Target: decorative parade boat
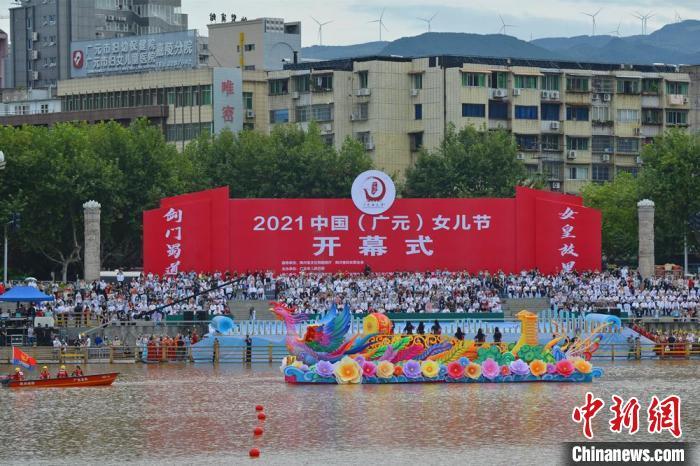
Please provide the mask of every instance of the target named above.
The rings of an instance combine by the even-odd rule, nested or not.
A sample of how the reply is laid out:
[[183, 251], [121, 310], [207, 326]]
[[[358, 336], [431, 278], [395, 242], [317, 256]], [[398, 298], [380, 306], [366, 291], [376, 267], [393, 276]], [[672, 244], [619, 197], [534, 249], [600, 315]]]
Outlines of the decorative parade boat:
[[17, 381], [15, 380], [3, 381], [3, 385], [9, 388], [13, 388], [17, 389], [24, 388], [69, 388], [84, 387], [107, 386], [112, 384], [120, 373], [106, 373], [101, 374], [72, 377], [47, 379], [41, 380], [29, 380]]
[[296, 333], [296, 324], [305, 319], [280, 303], [273, 303], [272, 312], [286, 323], [287, 331], [286, 342], [290, 355], [284, 358], [281, 369], [288, 384], [376, 384], [399, 383], [501, 383], [524, 382], [592, 382], [594, 378], [602, 376], [602, 369], [593, 367], [589, 361], [599, 345], [601, 331], [609, 324], [604, 323], [595, 328], [586, 339], [570, 340], [564, 335], [557, 335], [544, 345], [538, 344], [537, 315], [523, 310], [515, 316], [521, 321], [521, 333], [516, 343], [482, 343], [438, 335], [412, 335], [392, 334], [389, 318], [382, 314], [372, 314], [364, 319], [363, 333], [345, 338], [352, 318], [347, 304], [340, 313], [334, 304], [324, 318], [316, 324], [309, 325], [303, 338]]

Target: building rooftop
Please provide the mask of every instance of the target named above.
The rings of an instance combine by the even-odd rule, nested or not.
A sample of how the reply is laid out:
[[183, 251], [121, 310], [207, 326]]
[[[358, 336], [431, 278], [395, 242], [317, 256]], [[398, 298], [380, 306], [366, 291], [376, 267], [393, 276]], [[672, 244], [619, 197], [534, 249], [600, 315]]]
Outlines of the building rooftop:
[[459, 56], [445, 55], [422, 57], [378, 56], [370, 56], [313, 62], [302, 62], [295, 64], [286, 64], [283, 69], [294, 70], [321, 69], [347, 71], [353, 70], [353, 62], [380, 61], [409, 62], [416, 59], [427, 58], [433, 63], [438, 58], [441, 65], [450, 68], [460, 67], [466, 63], [500, 66], [518, 66], [543, 68], [554, 70], [575, 69], [601, 71], [629, 71], [667, 73], [673, 73], [678, 72], [678, 67], [674, 65], [652, 65], [600, 63], [568, 61], [559, 61], [532, 59], [472, 56]]

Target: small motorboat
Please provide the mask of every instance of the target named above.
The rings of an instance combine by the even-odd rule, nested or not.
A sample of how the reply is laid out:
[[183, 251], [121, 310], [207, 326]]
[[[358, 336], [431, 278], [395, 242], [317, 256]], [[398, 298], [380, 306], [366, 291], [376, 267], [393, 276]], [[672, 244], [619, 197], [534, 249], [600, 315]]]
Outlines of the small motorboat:
[[2, 380], [2, 385], [8, 388], [65, 388], [84, 387], [107, 386], [112, 384], [120, 373], [104, 373], [106, 374], [86, 375], [73, 377], [17, 381], [15, 380]]

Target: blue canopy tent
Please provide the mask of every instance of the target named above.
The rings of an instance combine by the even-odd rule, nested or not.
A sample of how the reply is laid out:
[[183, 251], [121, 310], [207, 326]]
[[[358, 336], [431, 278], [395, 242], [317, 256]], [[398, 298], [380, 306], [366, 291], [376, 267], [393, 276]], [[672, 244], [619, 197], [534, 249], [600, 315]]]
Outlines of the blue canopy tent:
[[28, 286], [18, 286], [12, 288], [0, 296], [0, 302], [34, 302], [53, 301], [54, 297], [43, 293], [34, 287]]

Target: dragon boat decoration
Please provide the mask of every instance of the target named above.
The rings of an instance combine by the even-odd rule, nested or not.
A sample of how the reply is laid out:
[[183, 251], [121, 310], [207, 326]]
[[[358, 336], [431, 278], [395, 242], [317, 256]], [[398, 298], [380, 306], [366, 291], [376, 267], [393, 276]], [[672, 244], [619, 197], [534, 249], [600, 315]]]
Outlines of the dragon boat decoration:
[[516, 343], [477, 343], [472, 340], [460, 340], [454, 337], [437, 335], [407, 335], [391, 333], [391, 323], [385, 314], [371, 314], [363, 320], [363, 334], [347, 335], [351, 321], [351, 314], [347, 305], [340, 312], [334, 304], [319, 322], [308, 326], [303, 338], [297, 333], [296, 324], [305, 321], [306, 317], [295, 312], [282, 303], [273, 302], [271, 311], [285, 323], [287, 330], [286, 344], [290, 354], [283, 359], [281, 368], [286, 382], [294, 384], [375, 384], [398, 383], [499, 383], [522, 382], [592, 382], [594, 378], [602, 376], [602, 369], [593, 367], [590, 360], [600, 342], [600, 332], [609, 324], [605, 323], [593, 329], [589, 337], [572, 341], [564, 335], [555, 334], [553, 339], [544, 345], [538, 344], [537, 315], [527, 311], [521, 311], [516, 316], [521, 322], [521, 335]]

